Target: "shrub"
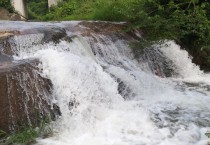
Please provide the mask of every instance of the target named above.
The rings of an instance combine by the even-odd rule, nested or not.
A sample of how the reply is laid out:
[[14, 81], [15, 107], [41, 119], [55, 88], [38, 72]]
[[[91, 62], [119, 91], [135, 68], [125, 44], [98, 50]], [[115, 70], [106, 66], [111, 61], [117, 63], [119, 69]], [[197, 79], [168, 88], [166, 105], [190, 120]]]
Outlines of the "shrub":
[[0, 3], [0, 7], [6, 8], [9, 12], [14, 12], [14, 9], [10, 2], [10, 0], [1, 0]]

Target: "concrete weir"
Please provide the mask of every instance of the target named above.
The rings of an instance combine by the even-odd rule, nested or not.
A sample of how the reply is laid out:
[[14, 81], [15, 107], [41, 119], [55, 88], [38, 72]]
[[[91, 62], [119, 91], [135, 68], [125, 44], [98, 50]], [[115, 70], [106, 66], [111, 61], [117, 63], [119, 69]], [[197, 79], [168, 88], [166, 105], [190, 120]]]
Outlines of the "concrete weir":
[[[24, 20], [28, 18], [27, 5], [26, 0], [11, 0], [11, 3], [14, 7], [16, 11], [20, 14], [22, 19]], [[55, 6], [60, 2], [62, 2], [62, 0], [48, 0], [48, 6], [49, 8], [53, 6]]]
[[23, 20], [28, 18], [27, 8], [26, 4], [26, 0], [11, 0], [11, 2], [14, 8], [15, 8], [15, 12], [16, 10], [21, 16], [21, 17]]

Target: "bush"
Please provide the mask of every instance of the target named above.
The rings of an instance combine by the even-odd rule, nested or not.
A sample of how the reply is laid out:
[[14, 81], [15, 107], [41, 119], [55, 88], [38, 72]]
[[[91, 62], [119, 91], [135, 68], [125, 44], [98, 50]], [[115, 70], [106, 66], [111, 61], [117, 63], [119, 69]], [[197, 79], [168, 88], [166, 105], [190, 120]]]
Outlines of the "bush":
[[8, 11], [12, 13], [13, 11], [14, 13], [14, 9], [10, 2], [10, 0], [1, 0], [0, 3], [0, 7], [6, 8]]
[[50, 136], [52, 133], [52, 129], [49, 125], [50, 121], [47, 117], [46, 119], [41, 120], [40, 125], [39, 123], [38, 127], [26, 125], [24, 125], [17, 130], [18, 131], [11, 133], [13, 134], [8, 134], [1, 130], [0, 131], [0, 144], [6, 145], [19, 144], [30, 144], [34, 142], [37, 137], [43, 137]]
[[29, 2], [28, 5], [29, 19], [42, 19], [40, 18], [48, 13], [48, 5], [47, 1], [39, 1], [41, 2], [31, 1], [33, 2]]

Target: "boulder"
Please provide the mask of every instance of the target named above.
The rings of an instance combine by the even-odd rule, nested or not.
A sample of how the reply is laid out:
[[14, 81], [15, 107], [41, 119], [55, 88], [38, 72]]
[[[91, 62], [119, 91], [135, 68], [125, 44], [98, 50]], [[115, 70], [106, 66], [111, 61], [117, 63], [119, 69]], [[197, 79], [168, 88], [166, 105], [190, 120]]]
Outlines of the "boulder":
[[[30, 59], [17, 61], [13, 60], [14, 51], [12, 50], [14, 40], [14, 36], [23, 35], [28, 35], [26, 34], [21, 34], [21, 32], [13, 31], [2, 31], [0, 34], [0, 84], [1, 82], [0, 89], [0, 129], [8, 133], [14, 132], [25, 126], [38, 126], [40, 122], [44, 119], [55, 119], [56, 116], [59, 115], [59, 109], [55, 104], [51, 104], [52, 89], [52, 85], [50, 80], [41, 76], [38, 66], [40, 62], [37, 59], [29, 60]], [[53, 35], [44, 40], [48, 41], [56, 37]]]
[[0, 95], [0, 129], [8, 133], [13, 132], [17, 130], [21, 127], [31, 125], [36, 125], [42, 120], [47, 117], [49, 117], [51, 112], [51, 108], [49, 103], [51, 91], [51, 87], [52, 87], [51, 83], [48, 79], [44, 78], [40, 75], [38, 70], [36, 66], [37, 66], [38, 62], [37, 60], [23, 60], [18, 62], [14, 62], [11, 57], [5, 56], [1, 54], [0, 57]]

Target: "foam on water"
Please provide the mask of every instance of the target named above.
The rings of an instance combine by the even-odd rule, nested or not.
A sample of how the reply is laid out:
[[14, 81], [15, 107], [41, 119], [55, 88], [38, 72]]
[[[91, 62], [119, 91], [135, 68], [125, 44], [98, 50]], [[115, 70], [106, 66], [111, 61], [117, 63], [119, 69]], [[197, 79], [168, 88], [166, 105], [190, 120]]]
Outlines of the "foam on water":
[[183, 80], [193, 82], [204, 82], [210, 85], [210, 75], [208, 74], [204, 74], [204, 72], [200, 70], [199, 66], [193, 63], [192, 62], [191, 58], [186, 50], [184, 50], [180, 49], [180, 46], [176, 44], [172, 41], [167, 41], [163, 44], [165, 45], [157, 46], [155, 47], [160, 47], [160, 49], [163, 53], [165, 55], [174, 63], [176, 67], [176, 71], [178, 71], [179, 75], [179, 77], [177, 77], [182, 79], [180, 80]]
[[114, 42], [108, 36], [96, 35], [97, 43], [90, 37], [85, 38], [77, 37], [71, 42], [62, 41], [58, 44], [48, 43], [50, 44], [41, 44], [34, 46], [30, 46], [31, 51], [19, 51], [18, 59], [34, 57], [40, 59], [41, 63], [42, 75], [50, 79], [54, 88], [53, 93], [54, 101], [60, 108], [62, 115], [53, 125], [54, 136], [44, 139], [37, 139], [37, 144], [42, 145], [207, 145], [210, 140], [204, 135], [210, 128], [210, 92], [206, 90], [191, 89], [182, 82], [186, 79], [191, 80], [192, 77], [209, 79], [209, 76], [200, 71], [191, 61], [185, 51], [181, 50], [174, 42], [167, 42], [171, 45], [160, 49], [167, 57], [173, 61], [180, 76], [178, 81], [174, 81], [175, 78], [160, 78], [150, 73], [144, 71], [135, 59], [126, 41], [118, 40]]

